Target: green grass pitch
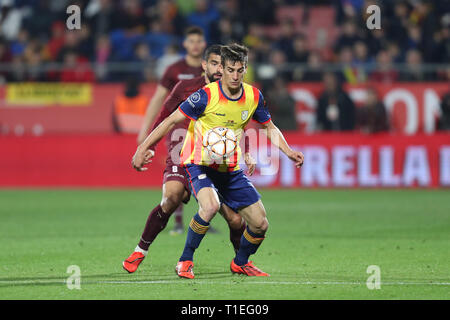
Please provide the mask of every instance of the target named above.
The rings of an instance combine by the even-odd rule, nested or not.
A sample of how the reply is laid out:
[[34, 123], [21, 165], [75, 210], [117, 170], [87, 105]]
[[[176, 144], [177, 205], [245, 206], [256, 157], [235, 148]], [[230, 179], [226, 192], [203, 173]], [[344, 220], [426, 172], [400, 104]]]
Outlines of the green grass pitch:
[[[211, 224], [221, 232], [217, 234], [207, 234], [195, 255], [195, 280], [179, 279], [174, 272], [174, 267], [182, 251], [186, 235], [169, 236], [173, 218], [150, 248], [149, 255], [135, 274], [127, 274], [120, 265], [137, 244], [149, 211], [160, 199], [160, 190], [4, 190], [0, 190], [0, 299], [238, 299], [450, 299], [450, 190], [261, 190], [270, 225], [267, 236], [256, 255], [251, 258], [258, 267], [271, 274], [269, 278], [239, 276], [230, 274], [229, 264], [234, 255], [224, 220], [218, 214]], [[371, 264], [380, 267], [381, 289], [368, 290], [366, 282], [370, 275], [366, 271]], [[79, 266], [81, 273], [80, 289], [68, 289], [66, 279], [71, 275], [66, 271], [69, 265]], [[192, 199], [185, 209], [184, 221], [186, 225], [197, 209], [197, 203]]]

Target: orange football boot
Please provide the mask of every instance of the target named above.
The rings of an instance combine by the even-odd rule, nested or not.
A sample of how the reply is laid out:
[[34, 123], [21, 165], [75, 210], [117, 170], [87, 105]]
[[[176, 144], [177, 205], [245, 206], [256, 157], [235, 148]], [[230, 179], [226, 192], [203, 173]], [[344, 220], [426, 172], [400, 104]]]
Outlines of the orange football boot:
[[235, 263], [233, 258], [230, 265], [230, 269], [232, 273], [243, 274], [249, 276], [270, 276], [269, 274], [262, 271], [258, 268], [254, 266], [252, 261], [250, 261], [246, 264], [241, 266], [239, 266]]
[[127, 272], [131, 273], [135, 272], [142, 261], [144, 260], [145, 256], [142, 252], [139, 252], [135, 251], [125, 260], [123, 262], [123, 267]]
[[194, 265], [192, 261], [186, 260], [188, 261], [179, 261], [176, 266], [175, 269], [176, 272], [178, 276], [184, 278], [192, 279], [194, 278], [193, 267]]

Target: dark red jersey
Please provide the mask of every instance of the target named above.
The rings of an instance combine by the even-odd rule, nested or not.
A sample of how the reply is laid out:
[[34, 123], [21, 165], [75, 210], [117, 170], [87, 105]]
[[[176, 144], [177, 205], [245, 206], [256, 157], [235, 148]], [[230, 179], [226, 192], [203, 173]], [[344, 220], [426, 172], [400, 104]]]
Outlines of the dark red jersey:
[[[179, 105], [183, 102], [193, 93], [206, 85], [204, 76], [200, 76], [192, 79], [179, 81], [175, 86], [166, 99], [163, 104], [163, 108], [160, 113], [153, 126], [152, 131], [165, 119], [177, 109]], [[171, 152], [176, 145], [179, 145], [179, 149], [181, 150], [181, 144], [184, 138], [191, 119], [186, 118], [186, 120], [174, 126], [166, 136], [166, 143], [168, 151], [168, 162], [171, 157]], [[154, 149], [154, 145], [150, 148]]]
[[169, 66], [164, 73], [159, 83], [164, 87], [170, 91], [172, 91], [175, 86], [179, 81], [192, 79], [199, 76], [203, 74], [203, 70], [201, 66], [195, 67], [189, 66], [184, 58]]

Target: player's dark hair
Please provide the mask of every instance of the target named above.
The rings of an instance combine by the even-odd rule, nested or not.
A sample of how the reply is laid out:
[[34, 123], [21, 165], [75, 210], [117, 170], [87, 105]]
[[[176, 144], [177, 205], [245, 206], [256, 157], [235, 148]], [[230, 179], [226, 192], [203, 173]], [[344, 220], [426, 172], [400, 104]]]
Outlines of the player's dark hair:
[[185, 37], [190, 36], [188, 35], [196, 34], [202, 36], [204, 36], [204, 32], [203, 29], [197, 26], [190, 26], [192, 27], [188, 27], [184, 32]]
[[242, 45], [241, 45], [234, 43], [233, 44], [222, 46], [221, 53], [221, 62], [223, 66], [225, 66], [225, 62], [228, 61], [234, 64], [236, 62], [240, 62], [244, 65], [247, 65], [248, 61], [248, 48]]
[[208, 47], [207, 48], [204, 53], [203, 58], [207, 62], [211, 54], [219, 55], [219, 56], [221, 55], [221, 51], [222, 45], [216, 44], [215, 44]]

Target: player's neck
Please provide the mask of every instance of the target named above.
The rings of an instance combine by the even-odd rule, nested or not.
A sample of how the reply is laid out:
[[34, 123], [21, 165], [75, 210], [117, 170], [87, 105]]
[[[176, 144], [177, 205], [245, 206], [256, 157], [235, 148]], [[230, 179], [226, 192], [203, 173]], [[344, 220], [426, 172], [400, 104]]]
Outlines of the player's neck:
[[226, 96], [227, 97], [231, 99], [236, 99], [240, 97], [242, 93], [243, 88], [241, 84], [238, 88], [230, 88], [227, 86], [222, 82], [222, 84], [221, 82], [223, 92]]
[[192, 67], [197, 67], [201, 66], [202, 58], [200, 57], [193, 57], [189, 55], [186, 55], [185, 59], [187, 64], [188, 65]]

